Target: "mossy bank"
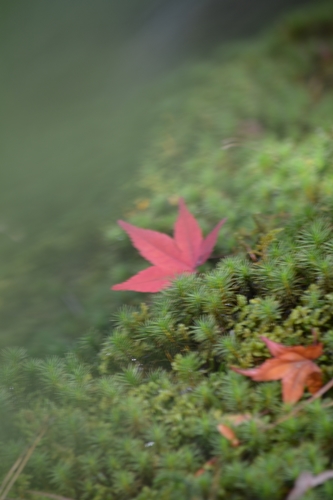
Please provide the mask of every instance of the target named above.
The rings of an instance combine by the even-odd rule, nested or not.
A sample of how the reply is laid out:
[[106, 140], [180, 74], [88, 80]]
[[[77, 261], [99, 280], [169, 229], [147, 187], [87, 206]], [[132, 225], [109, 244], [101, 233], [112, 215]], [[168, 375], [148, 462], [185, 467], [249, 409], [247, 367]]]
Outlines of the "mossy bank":
[[[57, 494], [67, 498], [97, 500], [213, 499], [284, 500], [301, 471], [317, 474], [333, 466], [332, 401], [330, 392], [283, 421], [291, 408], [282, 403], [280, 382], [257, 383], [231, 371], [230, 366], [253, 367], [270, 357], [260, 335], [287, 345], [310, 345], [316, 339], [323, 343], [324, 353], [318, 360], [325, 382], [333, 378], [333, 205], [331, 198], [333, 179], [333, 25], [326, 9], [289, 19], [261, 40], [230, 48], [207, 63], [182, 73], [180, 88], [177, 74], [170, 84], [170, 101], [162, 103], [162, 122], [142, 170], [142, 198], [135, 201], [124, 216], [130, 223], [171, 233], [177, 198], [183, 196], [205, 230], [222, 217], [227, 217], [213, 258], [198, 275], [182, 276], [165, 292], [149, 296], [119, 292], [124, 304], [116, 315], [106, 335], [86, 334], [74, 350], [63, 357], [32, 359], [21, 349], [4, 350], [0, 367], [1, 424], [0, 473], [3, 479], [17, 459], [43, 434], [26, 465], [6, 496], [10, 498], [48, 498], [47, 494]], [[111, 271], [114, 284], [128, 277], [145, 264], [118, 229], [114, 227], [105, 230], [118, 256]], [[252, 414], [252, 418], [236, 429], [239, 446], [235, 446], [218, 432], [217, 426], [228, 414]], [[306, 494], [308, 499], [332, 499], [332, 480]]]

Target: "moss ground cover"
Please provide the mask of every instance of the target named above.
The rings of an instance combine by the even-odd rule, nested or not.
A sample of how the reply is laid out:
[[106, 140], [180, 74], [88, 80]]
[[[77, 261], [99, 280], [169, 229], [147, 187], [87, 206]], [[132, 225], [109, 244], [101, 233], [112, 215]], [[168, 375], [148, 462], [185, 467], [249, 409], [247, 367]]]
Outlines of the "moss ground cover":
[[[221, 234], [217, 255], [223, 255], [235, 250], [235, 246], [256, 228], [260, 232], [263, 226], [277, 227], [274, 220], [287, 214], [301, 213], [307, 206], [329, 198], [332, 191], [332, 63], [332, 37], [329, 19], [330, 6], [324, 6], [315, 14], [299, 15], [287, 20], [263, 38], [245, 45], [233, 46], [216, 54], [213, 60], [185, 69], [181, 74], [177, 73], [169, 83], [169, 99], [162, 102], [160, 112], [161, 120], [151, 147], [142, 166], [142, 178], [143, 198], [137, 199], [124, 215], [128, 221], [136, 225], [169, 232], [174, 221], [173, 216], [178, 197], [183, 196], [205, 231], [218, 219], [228, 217], [227, 234]], [[114, 225], [106, 230], [107, 236], [121, 253], [128, 250], [128, 239]], [[125, 264], [115, 268], [115, 282], [121, 281], [129, 271]], [[314, 27], [306, 37], [310, 17]], [[131, 266], [137, 265], [132, 258]]]
[[[309, 346], [316, 340], [323, 342], [323, 355], [317, 361], [326, 383], [333, 378], [333, 208], [332, 199], [333, 137], [333, 24], [327, 21], [327, 8], [287, 20], [271, 34], [246, 46], [232, 47], [205, 64], [185, 71], [169, 83], [171, 100], [161, 106], [162, 119], [152, 147], [142, 167], [142, 195], [124, 215], [131, 223], [169, 233], [174, 221], [178, 196], [182, 195], [206, 232], [219, 219], [228, 216], [213, 257], [196, 275], [182, 276], [162, 293], [145, 296], [118, 292], [124, 304], [114, 317], [106, 335], [92, 332], [83, 336], [74, 350], [63, 356], [40, 359], [31, 358], [23, 349], [4, 349], [0, 366], [0, 475], [3, 480], [13, 464], [43, 432], [43, 436], [7, 497], [36, 499], [51, 493], [74, 499], [146, 500], [285, 499], [301, 471], [317, 474], [333, 467], [332, 396], [330, 392], [285, 419], [292, 407], [282, 403], [280, 382], [256, 383], [230, 369], [235, 365], [245, 369], [257, 366], [270, 357], [261, 335], [288, 346]], [[104, 230], [116, 253], [110, 276], [115, 284], [137, 271], [142, 263], [117, 227]], [[235, 429], [239, 445], [235, 446], [216, 429], [228, 415], [251, 414], [251, 418]], [[332, 499], [332, 480], [307, 493], [306, 499]]]
[[[264, 257], [253, 263], [243, 254], [223, 259], [216, 269], [201, 276], [188, 276], [178, 279], [173, 286], [155, 297], [149, 306], [121, 310], [117, 315], [115, 328], [105, 340], [98, 356], [89, 338], [82, 340], [76, 351], [63, 358], [31, 359], [21, 350], [4, 351], [1, 365], [2, 429], [1, 467], [4, 475], [27, 442], [31, 441], [49, 417], [49, 427], [42, 442], [34, 452], [16, 486], [17, 494], [28, 490], [51, 491], [72, 498], [209, 498], [214, 494], [218, 498], [284, 498], [298, 475], [305, 469], [318, 473], [329, 467], [333, 459], [330, 398], [309, 405], [299, 415], [263, 432], [262, 426], [267, 426], [286, 414], [288, 407], [281, 402], [280, 382], [256, 383], [232, 372], [229, 366], [236, 365], [246, 368], [257, 365], [270, 356], [259, 335], [289, 345], [310, 345], [313, 341], [313, 329], [324, 346], [324, 354], [318, 362], [326, 381], [333, 377], [332, 357], [333, 337], [331, 244], [333, 240], [333, 213], [314, 211], [309, 216], [291, 221], [280, 236], [267, 245]], [[236, 430], [241, 446], [234, 448], [217, 430], [217, 426], [227, 414], [249, 413], [256, 417]], [[329, 498], [333, 493], [328, 483], [312, 494], [311, 498]], [[197, 471], [211, 458], [217, 459], [215, 467], [198, 476]]]

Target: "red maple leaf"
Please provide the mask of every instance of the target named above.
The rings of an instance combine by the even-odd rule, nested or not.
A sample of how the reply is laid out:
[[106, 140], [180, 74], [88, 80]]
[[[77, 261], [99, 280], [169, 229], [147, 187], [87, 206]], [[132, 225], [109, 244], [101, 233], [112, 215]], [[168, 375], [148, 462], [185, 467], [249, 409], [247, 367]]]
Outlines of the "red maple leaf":
[[188, 210], [183, 199], [179, 200], [179, 214], [174, 229], [174, 238], [162, 233], [147, 229], [140, 228], [123, 221], [117, 221], [121, 228], [125, 230], [130, 237], [134, 246], [144, 258], [153, 264], [153, 266], [141, 271], [131, 278], [124, 282], [113, 286], [111, 290], [130, 290], [142, 292], [157, 292], [170, 285], [173, 278], [182, 273], [194, 273], [197, 267], [205, 262], [211, 254], [217, 239], [218, 233], [226, 219], [222, 220], [207, 237], [203, 238], [201, 230], [195, 218]]
[[293, 346], [289, 347], [272, 341], [264, 337], [260, 338], [266, 343], [267, 347], [274, 358], [266, 361], [258, 367], [250, 369], [231, 368], [236, 372], [252, 378], [255, 381], [264, 381], [281, 380], [283, 400], [286, 403], [295, 403], [303, 396], [305, 386], [313, 394], [317, 392], [322, 385], [322, 374], [320, 369], [312, 360], [317, 358], [322, 355], [323, 348], [322, 344], [315, 344], [307, 347], [301, 346]]

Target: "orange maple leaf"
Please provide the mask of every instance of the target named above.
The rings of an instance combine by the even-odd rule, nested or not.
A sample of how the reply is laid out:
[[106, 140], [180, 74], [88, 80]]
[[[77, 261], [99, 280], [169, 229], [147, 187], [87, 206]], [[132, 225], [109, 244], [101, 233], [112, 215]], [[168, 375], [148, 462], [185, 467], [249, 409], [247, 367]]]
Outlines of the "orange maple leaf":
[[243, 369], [232, 367], [235, 372], [251, 377], [253, 381], [266, 381], [281, 380], [283, 400], [286, 403], [295, 403], [303, 396], [305, 386], [313, 394], [317, 392], [322, 386], [322, 373], [319, 367], [312, 361], [322, 355], [323, 347], [321, 343], [312, 345], [307, 347], [301, 346], [286, 346], [272, 341], [265, 337], [261, 337], [274, 358], [266, 361], [258, 367], [250, 369]]

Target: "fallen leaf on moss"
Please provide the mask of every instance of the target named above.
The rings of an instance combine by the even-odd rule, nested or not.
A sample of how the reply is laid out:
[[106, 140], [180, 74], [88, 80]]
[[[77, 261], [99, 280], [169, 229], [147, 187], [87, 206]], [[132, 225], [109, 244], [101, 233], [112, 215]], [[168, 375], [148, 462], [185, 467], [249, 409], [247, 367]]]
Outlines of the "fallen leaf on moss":
[[287, 500], [297, 500], [303, 497], [303, 496], [308, 490], [313, 488], [322, 484], [328, 480], [333, 479], [333, 470], [329, 470], [315, 476], [308, 472], [302, 472], [297, 479], [294, 488], [290, 492], [286, 499]]
[[245, 422], [250, 420], [252, 417], [252, 415], [247, 413], [245, 414], [236, 414], [226, 415], [224, 418], [224, 423], [218, 424], [217, 428], [221, 435], [222, 435], [231, 442], [232, 446], [238, 446], [240, 443], [234, 431], [229, 425], [237, 426]]
[[301, 346], [293, 346], [289, 347], [272, 341], [264, 337], [260, 338], [266, 343], [267, 347], [274, 358], [266, 361], [259, 367], [250, 369], [242, 369], [235, 367], [231, 367], [234, 371], [251, 378], [255, 381], [263, 381], [282, 380], [282, 387], [283, 401], [286, 403], [295, 403], [303, 396], [305, 386], [314, 395], [322, 386], [322, 373], [320, 369], [312, 360], [321, 356], [323, 349], [322, 344], [316, 344], [307, 347]]
[[127, 281], [113, 286], [111, 290], [130, 290], [142, 292], [157, 292], [168, 286], [175, 277], [182, 273], [192, 273], [209, 258], [215, 245], [219, 231], [226, 219], [222, 220], [207, 237], [203, 238], [201, 230], [195, 218], [188, 210], [183, 199], [179, 200], [179, 213], [174, 230], [174, 238], [159, 232], [140, 228], [123, 221], [117, 221], [121, 228], [125, 230], [130, 237], [134, 246], [144, 258], [154, 265], [138, 273]]
[[239, 446], [240, 442], [233, 430], [228, 426], [224, 424], [219, 424], [217, 427], [217, 428], [221, 435], [222, 435], [228, 440], [229, 440], [234, 447]]
[[201, 468], [195, 473], [195, 477], [198, 477], [205, 473], [207, 471], [213, 468], [214, 466], [217, 462], [217, 457], [213, 457], [213, 458], [209, 460], [204, 464], [202, 468]]

